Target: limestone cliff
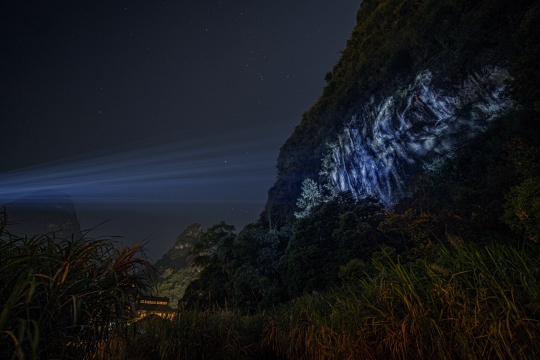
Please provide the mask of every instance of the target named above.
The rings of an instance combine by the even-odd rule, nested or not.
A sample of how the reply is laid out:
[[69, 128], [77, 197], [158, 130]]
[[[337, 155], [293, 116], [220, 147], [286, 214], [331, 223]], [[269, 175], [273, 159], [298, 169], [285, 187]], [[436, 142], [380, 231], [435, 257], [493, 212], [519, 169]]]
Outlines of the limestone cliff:
[[155, 266], [158, 271], [158, 276], [154, 283], [154, 289], [155, 295], [167, 297], [170, 299], [170, 305], [176, 307], [179, 299], [181, 299], [186, 288], [192, 280], [196, 278], [197, 270], [191, 266], [191, 257], [190, 253], [193, 246], [200, 236], [202, 232], [202, 226], [199, 224], [193, 224], [188, 227], [178, 236], [174, 246], [155, 263]]
[[355, 197], [374, 196], [388, 207], [414, 189], [413, 178], [421, 172], [432, 169], [452, 155], [454, 149], [487, 130], [503, 112], [515, 106], [506, 90], [521, 88], [514, 80], [525, 78], [516, 72], [516, 64], [534, 49], [518, 45], [516, 39], [523, 38], [522, 31], [539, 12], [539, 2], [531, 0], [478, 0], [470, 1], [448, 0], [443, 1], [363, 0], [357, 16], [357, 23], [339, 61], [325, 77], [327, 84], [317, 102], [304, 114], [300, 123], [280, 150], [277, 165], [278, 179], [269, 191], [267, 204], [260, 220], [276, 224], [292, 222], [307, 181], [311, 189], [326, 194], [303, 194], [314, 199], [323, 199], [341, 191], [351, 192]]

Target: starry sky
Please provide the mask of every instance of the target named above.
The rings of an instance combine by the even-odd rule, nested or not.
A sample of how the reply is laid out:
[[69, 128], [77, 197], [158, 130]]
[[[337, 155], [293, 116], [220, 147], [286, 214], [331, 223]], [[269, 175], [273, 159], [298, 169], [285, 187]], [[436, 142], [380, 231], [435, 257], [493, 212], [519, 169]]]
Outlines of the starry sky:
[[34, 191], [53, 188], [69, 194], [74, 201], [83, 229], [88, 229], [107, 221], [91, 233], [95, 235], [121, 235], [126, 243], [147, 240], [151, 258], [158, 258], [173, 245], [176, 237], [186, 227], [196, 221], [206, 227], [223, 220], [240, 228], [258, 218], [276, 175], [275, 166], [279, 149], [306, 111], [323, 91], [325, 75], [337, 61], [354, 26], [360, 0], [250, 1], [246, 0], [108, 1], [30, 1], [20, 0], [3, 8], [1, 31], [0, 84], [1, 150], [0, 165], [0, 202], [7, 202]]

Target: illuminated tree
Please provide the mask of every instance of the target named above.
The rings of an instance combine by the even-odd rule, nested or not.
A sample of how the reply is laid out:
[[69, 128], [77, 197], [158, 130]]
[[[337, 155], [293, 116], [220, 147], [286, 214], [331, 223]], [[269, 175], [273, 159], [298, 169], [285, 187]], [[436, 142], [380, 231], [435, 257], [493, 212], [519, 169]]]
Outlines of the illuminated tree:
[[309, 215], [314, 207], [328, 200], [324, 195], [322, 187], [312, 179], [308, 178], [303, 181], [302, 186], [302, 193], [300, 197], [297, 202], [297, 207], [302, 210], [299, 212], [295, 212], [295, 217], [299, 219], [303, 218]]

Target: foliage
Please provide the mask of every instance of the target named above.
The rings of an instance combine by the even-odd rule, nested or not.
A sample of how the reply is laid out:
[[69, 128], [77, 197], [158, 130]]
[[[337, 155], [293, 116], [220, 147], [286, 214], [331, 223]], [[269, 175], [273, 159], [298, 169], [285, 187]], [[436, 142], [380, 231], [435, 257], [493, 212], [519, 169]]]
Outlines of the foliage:
[[226, 256], [224, 249], [225, 250], [234, 238], [235, 234], [235, 226], [229, 225], [222, 221], [219, 223], [214, 225], [201, 234], [200, 238], [194, 245], [192, 249], [193, 259], [193, 265], [202, 268], [207, 267], [219, 261], [219, 259]]
[[[436, 246], [441, 243], [446, 242], [454, 243], [462, 241], [459, 232], [463, 225], [460, 217], [446, 211], [431, 213], [420, 211], [415, 207], [409, 208], [402, 212], [387, 212], [384, 219], [380, 224], [378, 229], [386, 236], [394, 239], [394, 243], [402, 242], [407, 250], [407, 259], [427, 258], [431, 257]], [[458, 233], [452, 233], [452, 230]]]
[[510, 91], [513, 97], [523, 105], [533, 108], [536, 111], [540, 111], [540, 89], [538, 85], [540, 82], [540, 75], [538, 71], [538, 65], [540, 62], [540, 31], [537, 26], [540, 21], [540, 3], [537, 2], [530, 7], [523, 17], [519, 27], [512, 37], [517, 44], [519, 49], [519, 56], [514, 65], [514, 80], [510, 82]]
[[361, 279], [368, 274], [371, 269], [368, 263], [364, 261], [357, 258], [354, 258], [344, 265], [340, 266], [338, 276], [342, 283], [352, 283], [357, 281]]
[[194, 245], [194, 265], [200, 267], [201, 271], [198, 279], [194, 281], [188, 286], [182, 299], [183, 306], [189, 308], [201, 306], [206, 307], [215, 305], [222, 307], [230, 306], [247, 311], [254, 311], [261, 308], [265, 308], [283, 300], [284, 294], [277, 269], [279, 259], [282, 255], [290, 236], [288, 228], [276, 229], [268, 229], [255, 225], [246, 226], [239, 234], [235, 234], [233, 227], [222, 222], [210, 228], [201, 235], [200, 241]]
[[165, 269], [154, 282], [152, 289], [153, 294], [156, 296], [165, 297], [169, 298], [169, 304], [173, 307], [177, 307], [178, 302], [183, 296], [188, 286], [197, 279], [197, 270], [190, 266], [179, 270], [174, 270], [170, 268]]
[[274, 218], [283, 222], [291, 221], [296, 209], [295, 204], [301, 193], [302, 181], [309, 177], [317, 182], [326, 141], [342, 130], [343, 126], [366, 103], [387, 97], [391, 92], [409, 82], [418, 72], [429, 69], [442, 81], [457, 84], [483, 66], [499, 66], [511, 69], [515, 80], [511, 82], [511, 95], [528, 108], [538, 107], [538, 73], [537, 68], [539, 52], [538, 30], [539, 2], [535, 0], [418, 0], [413, 1], [395, 0], [364, 0], [357, 14], [357, 23], [339, 60], [325, 77], [327, 83], [318, 100], [302, 117], [301, 122], [280, 150], [278, 161], [278, 178], [270, 191], [266, 210], [261, 219]]
[[183, 311], [172, 321], [157, 318], [142, 332], [133, 337], [126, 351], [126, 355], [131, 359], [250, 359], [257, 358], [260, 353], [258, 347], [258, 341], [262, 338], [264, 327], [264, 319], [261, 315], [251, 316], [244, 316], [226, 310], [206, 311], [192, 309]]
[[388, 256], [372, 261], [376, 273], [348, 283], [351, 287], [327, 294], [305, 295], [280, 308], [271, 316], [270, 327], [262, 343], [283, 358], [308, 359], [341, 359], [345, 358], [390, 359], [519, 358], [533, 358], [539, 355], [540, 322], [539, 313], [540, 288], [538, 278], [540, 268], [538, 248], [493, 244], [485, 247], [465, 246], [458, 248], [436, 247], [436, 262], [423, 261], [405, 264]]
[[537, 176], [540, 176], [540, 147], [527, 144], [527, 141], [519, 137], [514, 137], [508, 142], [507, 147], [510, 157], [510, 161], [519, 175], [524, 178], [529, 178]]
[[0, 358], [92, 358], [98, 354], [103, 357], [109, 356], [121, 339], [127, 336], [127, 322], [132, 318], [133, 305], [137, 295], [146, 290], [148, 283], [148, 265], [144, 258], [140, 256], [141, 244], [130, 247], [116, 248], [111, 241], [80, 238], [60, 239], [47, 235], [30, 238], [14, 238], [3, 233], [0, 242]]
[[338, 283], [338, 268], [354, 258], [370, 258], [372, 252], [379, 248], [384, 242], [377, 228], [383, 214], [382, 207], [372, 199], [356, 200], [349, 193], [343, 193], [331, 200], [314, 208], [310, 215], [297, 221], [295, 228], [284, 255], [280, 260], [280, 270], [283, 282], [287, 289], [289, 296], [294, 297], [306, 292], [327, 290]]
[[278, 272], [278, 263], [290, 236], [288, 229], [278, 230], [268, 230], [261, 227], [248, 226], [239, 233], [234, 242], [235, 249], [234, 258], [230, 263], [231, 280], [230, 285], [234, 292], [234, 303], [238, 308], [251, 311], [267, 308], [276, 303], [283, 301], [285, 296]]
[[526, 144], [524, 140], [520, 138], [515, 138], [507, 145], [510, 155], [510, 160], [522, 181], [511, 188], [506, 195], [505, 210], [502, 219], [512, 230], [523, 235], [530, 240], [534, 242], [538, 242], [540, 234], [540, 147], [531, 146]]
[[512, 230], [522, 233], [530, 240], [534, 242], [538, 242], [540, 238], [540, 178], [535, 177], [531, 177], [522, 182], [521, 184], [512, 188], [507, 196], [506, 210], [503, 219]]
[[192, 249], [193, 259], [192, 263], [200, 272], [198, 279], [190, 283], [186, 289], [181, 302], [183, 306], [224, 306], [228, 301], [230, 296], [230, 292], [226, 285], [229, 280], [229, 276], [224, 266], [230, 255], [232, 243], [235, 237], [235, 230], [234, 226], [221, 222], [214, 225], [202, 233], [198, 241], [194, 244]]
[[303, 218], [309, 215], [313, 208], [320, 204], [329, 200], [329, 198], [324, 195], [322, 186], [313, 180], [308, 178], [303, 181], [302, 186], [302, 192], [300, 197], [297, 202], [297, 207], [302, 211], [298, 212], [295, 212], [295, 217], [299, 219]]
[[540, 248], [532, 245], [494, 244], [484, 246], [460, 244], [448, 247], [439, 245], [435, 246], [433, 259], [405, 263], [388, 249], [376, 254], [370, 262], [372, 270], [351, 279], [344, 287], [325, 293], [306, 294], [267, 312], [245, 316], [228, 310], [203, 311], [195, 309], [183, 311], [174, 322], [159, 321], [134, 337], [128, 348], [129, 357], [173, 359], [208, 358], [260, 359], [264, 358], [327, 359], [362, 358], [369, 359], [458, 359], [503, 358], [522, 359], [537, 358], [540, 352], [540, 285], [538, 278], [540, 271]]

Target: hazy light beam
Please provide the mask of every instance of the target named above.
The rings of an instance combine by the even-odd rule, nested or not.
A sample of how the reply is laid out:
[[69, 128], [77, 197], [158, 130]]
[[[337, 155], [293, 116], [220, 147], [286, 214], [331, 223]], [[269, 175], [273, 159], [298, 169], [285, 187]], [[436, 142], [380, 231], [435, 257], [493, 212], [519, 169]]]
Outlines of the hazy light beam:
[[276, 155], [274, 152], [261, 150], [261, 143], [254, 144], [250, 141], [237, 141], [233, 137], [229, 146], [207, 146], [213, 140], [207, 137], [198, 141], [193, 139], [187, 143], [142, 144], [140, 148], [134, 149], [124, 148], [122, 152], [110, 155], [100, 155], [94, 158], [56, 162], [27, 168], [0, 174], [0, 201], [5, 203], [41, 191], [60, 191], [68, 194], [78, 203], [96, 204], [119, 203], [172, 203], [213, 202], [217, 203], [230, 201], [232, 190], [236, 201], [249, 203], [254, 201], [251, 189], [262, 187], [268, 189], [275, 176], [274, 167]]

